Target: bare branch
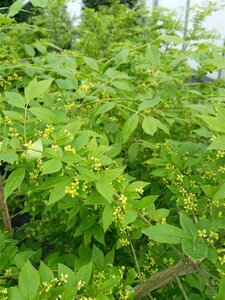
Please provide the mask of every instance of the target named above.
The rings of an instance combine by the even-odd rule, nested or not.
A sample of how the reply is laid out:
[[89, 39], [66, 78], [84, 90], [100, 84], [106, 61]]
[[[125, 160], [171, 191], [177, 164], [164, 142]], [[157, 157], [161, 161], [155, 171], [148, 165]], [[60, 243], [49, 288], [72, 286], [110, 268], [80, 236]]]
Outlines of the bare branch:
[[139, 300], [146, 295], [151, 292], [161, 288], [169, 284], [173, 281], [178, 277], [184, 276], [184, 275], [195, 272], [200, 263], [195, 264], [194, 262], [188, 259], [186, 259], [175, 265], [175, 266], [166, 269], [155, 274], [149, 279], [146, 280], [137, 285], [134, 289], [135, 293], [135, 300]]

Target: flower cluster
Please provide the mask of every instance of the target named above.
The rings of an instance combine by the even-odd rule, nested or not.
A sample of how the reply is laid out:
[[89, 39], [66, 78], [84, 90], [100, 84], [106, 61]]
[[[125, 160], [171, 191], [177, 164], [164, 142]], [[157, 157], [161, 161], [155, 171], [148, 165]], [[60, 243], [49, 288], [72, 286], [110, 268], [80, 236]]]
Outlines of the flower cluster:
[[73, 198], [78, 195], [79, 195], [78, 191], [79, 189], [79, 180], [75, 179], [75, 181], [71, 183], [71, 185], [70, 186], [66, 186], [65, 189], [65, 193], [70, 195]]
[[70, 152], [74, 154], [76, 153], [75, 147], [74, 149], [71, 145], [66, 145], [64, 148], [64, 149], [66, 152]]
[[97, 171], [99, 171], [101, 169], [102, 165], [99, 158], [95, 157], [92, 156], [90, 159], [92, 162], [91, 166], [92, 170]]
[[51, 125], [47, 125], [44, 131], [43, 136], [45, 138], [49, 138], [50, 135], [54, 132], [55, 128], [50, 124]]

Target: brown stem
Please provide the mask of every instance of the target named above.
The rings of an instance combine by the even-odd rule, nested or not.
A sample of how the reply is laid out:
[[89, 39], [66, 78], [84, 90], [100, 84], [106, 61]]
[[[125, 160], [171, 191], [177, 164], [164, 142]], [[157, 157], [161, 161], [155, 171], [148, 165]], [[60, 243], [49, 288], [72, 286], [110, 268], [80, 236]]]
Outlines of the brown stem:
[[137, 285], [134, 289], [135, 293], [135, 300], [139, 300], [143, 297], [147, 295], [147, 294], [164, 286], [167, 285], [173, 281], [178, 277], [184, 276], [184, 275], [195, 272], [199, 264], [195, 264], [192, 260], [186, 259], [175, 265], [175, 266], [166, 269], [155, 274], [149, 279], [146, 280]]
[[0, 208], [2, 212], [3, 220], [3, 222], [5, 230], [11, 233], [12, 233], [12, 227], [8, 208], [7, 203], [8, 202], [4, 201], [4, 186], [3, 182], [0, 181]]

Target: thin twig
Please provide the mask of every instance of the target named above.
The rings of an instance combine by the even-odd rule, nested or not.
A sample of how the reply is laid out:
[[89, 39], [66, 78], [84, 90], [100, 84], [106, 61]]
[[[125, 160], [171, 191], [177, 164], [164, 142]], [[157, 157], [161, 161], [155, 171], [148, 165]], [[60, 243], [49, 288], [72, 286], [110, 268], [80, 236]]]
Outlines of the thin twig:
[[175, 276], [176, 280], [180, 289], [183, 296], [185, 300], [189, 300], [185, 290], [181, 282], [180, 278], [176, 275]]

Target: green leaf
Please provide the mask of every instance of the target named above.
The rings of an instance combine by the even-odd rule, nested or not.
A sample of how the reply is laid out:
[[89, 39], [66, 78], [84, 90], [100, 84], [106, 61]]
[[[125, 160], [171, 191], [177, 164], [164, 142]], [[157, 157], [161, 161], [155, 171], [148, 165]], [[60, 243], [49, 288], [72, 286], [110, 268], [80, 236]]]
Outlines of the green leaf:
[[89, 169], [88, 169], [84, 167], [77, 167], [78, 172], [79, 170], [80, 175], [80, 179], [88, 181], [93, 181], [97, 180], [97, 177], [95, 173]]
[[76, 279], [75, 272], [65, 265], [60, 263], [58, 265], [58, 276], [59, 278], [63, 275], [67, 274], [68, 275], [67, 282], [65, 282], [63, 283], [72, 287], [77, 285]]
[[28, 251], [23, 251], [17, 254], [14, 259], [16, 266], [18, 269], [22, 269], [22, 268], [25, 264], [35, 253], [34, 251], [26, 250]]
[[47, 6], [48, 2], [48, 0], [31, 0], [31, 4], [32, 2], [33, 6], [38, 7], [42, 7], [43, 8]]
[[12, 192], [18, 188], [21, 184], [25, 176], [25, 169], [23, 168], [19, 168], [15, 170], [9, 175], [9, 176], [6, 181], [5, 185], [4, 194], [4, 199], [6, 200]]
[[151, 196], [147, 196], [145, 197], [140, 200], [139, 200], [135, 203], [135, 207], [138, 208], [147, 208], [152, 205], [159, 196], [157, 195], [149, 195]]
[[109, 227], [112, 223], [113, 219], [113, 214], [114, 210], [112, 206], [110, 205], [106, 205], [104, 208], [103, 213], [103, 217], [102, 215], [103, 221], [103, 229], [105, 233]]
[[93, 246], [92, 255], [93, 261], [96, 266], [97, 269], [103, 270], [104, 268], [104, 255], [102, 251], [97, 247], [95, 245]]
[[187, 255], [192, 259], [196, 261], [202, 260], [206, 258], [208, 254], [208, 250], [207, 245], [202, 243], [198, 241], [188, 240], [187, 239], [182, 241], [182, 248], [183, 252]]
[[185, 239], [189, 238], [189, 235], [188, 235], [181, 229], [173, 225], [165, 224], [159, 224], [161, 225], [152, 226], [143, 230], [143, 233], [147, 235], [151, 240], [162, 243], [176, 244], [180, 243]]
[[28, 105], [30, 101], [38, 97], [48, 90], [48, 89], [52, 83], [53, 82], [53, 78], [47, 79], [48, 80], [44, 80], [37, 82], [36, 76], [27, 86], [25, 89], [25, 98]]
[[220, 132], [225, 133], [225, 127], [224, 118], [220, 117], [204, 116], [200, 116], [200, 118], [202, 118], [208, 125], [210, 129], [216, 131]]
[[5, 152], [0, 152], [0, 161], [2, 161], [12, 164], [18, 159], [18, 154], [12, 151], [9, 151]]
[[130, 85], [126, 82], [122, 81], [113, 81], [112, 84], [113, 86], [120, 90], [128, 91], [132, 91], [132, 89]]
[[218, 200], [224, 198], [225, 198], [225, 183], [223, 183], [219, 188], [217, 192], [215, 193], [213, 198], [214, 200]]
[[83, 58], [85, 63], [93, 70], [97, 72], [99, 71], [99, 67], [98, 66], [97, 60], [94, 59], [89, 57], [85, 57]]
[[127, 58], [129, 54], [129, 50], [128, 49], [124, 49], [122, 50], [116, 55], [114, 59], [116, 63], [117, 64], [121, 64], [125, 62], [126, 62]]
[[123, 126], [122, 131], [122, 135], [125, 143], [127, 141], [129, 137], [133, 132], [136, 128], [138, 124], [139, 120], [139, 118], [137, 114], [133, 114], [135, 115], [130, 116], [127, 120]]
[[113, 102], [109, 102], [104, 104], [98, 108], [95, 114], [96, 116], [100, 114], [103, 114], [111, 110], [115, 107], [116, 104]]
[[57, 124], [63, 122], [62, 118], [65, 117], [59, 111], [57, 112], [55, 111], [54, 113], [52, 110], [42, 107], [31, 107], [30, 109], [29, 107], [29, 112], [30, 112], [37, 117], [38, 117], [39, 121], [42, 120], [48, 124], [50, 123]]
[[216, 295], [214, 299], [217, 300], [224, 300], [225, 290], [225, 277], [224, 277], [220, 279], [219, 286], [219, 291], [217, 295]]
[[149, 117], [145, 117], [142, 123], [142, 127], [145, 133], [149, 134], [153, 136], [155, 133], [157, 129], [159, 123], [158, 120], [148, 116]]
[[190, 237], [196, 239], [198, 236], [197, 226], [194, 223], [190, 218], [183, 214], [180, 214], [180, 223], [183, 230], [188, 234], [189, 234]]
[[100, 176], [100, 181], [102, 182], [104, 181], [109, 182], [117, 178], [123, 173], [124, 169], [122, 168], [117, 168], [115, 169], [105, 170], [104, 172], [99, 174]]
[[54, 203], [55, 203], [60, 200], [64, 197], [66, 193], [65, 192], [65, 187], [69, 185], [70, 184], [72, 179], [68, 179], [63, 181], [59, 183], [57, 183], [57, 184], [53, 189], [50, 194], [50, 196], [49, 200], [48, 205], [50, 205]]
[[42, 156], [43, 150], [43, 146], [42, 141], [43, 140], [39, 139], [33, 143], [28, 149], [26, 153], [26, 160], [28, 161], [40, 159]]
[[40, 281], [43, 282], [50, 282], [54, 279], [54, 275], [52, 271], [45, 263], [41, 261], [39, 269]]
[[5, 96], [7, 103], [8, 103], [13, 106], [16, 107], [20, 108], [24, 108], [25, 106], [25, 100], [23, 96], [18, 93], [14, 92], [5, 92]]
[[136, 181], [134, 182], [133, 182], [126, 187], [126, 192], [134, 192], [138, 189], [140, 188], [144, 188], [150, 184], [149, 182], [140, 181]]
[[7, 17], [12, 17], [19, 13], [19, 12], [22, 8], [23, 6], [23, 2], [25, 1], [21, 0], [18, 0], [16, 1], [10, 6], [9, 11], [7, 15]]
[[112, 277], [114, 278], [110, 278], [105, 281], [100, 283], [99, 288], [99, 292], [105, 292], [112, 289], [115, 286], [120, 282], [120, 277]]
[[24, 47], [26, 54], [30, 57], [34, 57], [35, 56], [35, 52], [33, 48], [29, 45], [25, 44]]
[[112, 198], [114, 193], [113, 186], [110, 184], [106, 182], [97, 182], [96, 184], [96, 188], [99, 193], [108, 201], [111, 203], [112, 202]]
[[186, 42], [185, 40], [178, 36], [174, 35], [162, 35], [164, 36], [160, 36], [160, 40], [161, 39], [168, 43], [172, 43], [176, 45], [179, 44], [185, 44]]
[[154, 45], [148, 45], [146, 49], [146, 51], [145, 56], [148, 61], [153, 64], [157, 66], [161, 65], [160, 64], [160, 53], [158, 47]]
[[223, 135], [216, 137], [213, 139], [213, 141], [208, 148], [208, 150], [225, 150], [225, 136]]
[[19, 288], [17, 287], [10, 287], [8, 290], [8, 298], [6, 299], [11, 300], [26, 300], [23, 296]]
[[92, 273], [93, 263], [91, 262], [81, 267], [78, 271], [75, 278], [75, 283], [77, 284], [80, 280], [85, 281], [85, 282], [87, 285], [90, 280]]
[[38, 290], [40, 282], [39, 274], [37, 270], [31, 265], [30, 261], [27, 261], [27, 262], [23, 267], [19, 275], [18, 282], [19, 288], [23, 296], [26, 300], [34, 300]]
[[3, 110], [2, 112], [7, 116], [14, 120], [22, 121], [22, 122], [24, 121], [24, 117], [23, 114], [19, 113], [15, 111], [13, 111]]
[[54, 173], [60, 171], [62, 167], [62, 162], [60, 160], [56, 159], [51, 159], [49, 160], [45, 162], [44, 161], [42, 175], [44, 175]]
[[169, 214], [169, 210], [167, 209], [162, 208], [155, 210], [155, 212], [151, 213], [150, 212], [150, 217], [155, 221], [157, 221], [167, 217]]
[[123, 225], [126, 226], [129, 224], [134, 222], [137, 218], [137, 210], [133, 208], [126, 210], [124, 217]]

